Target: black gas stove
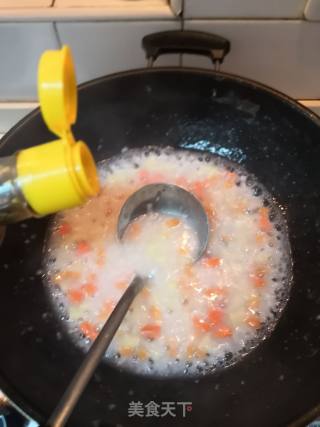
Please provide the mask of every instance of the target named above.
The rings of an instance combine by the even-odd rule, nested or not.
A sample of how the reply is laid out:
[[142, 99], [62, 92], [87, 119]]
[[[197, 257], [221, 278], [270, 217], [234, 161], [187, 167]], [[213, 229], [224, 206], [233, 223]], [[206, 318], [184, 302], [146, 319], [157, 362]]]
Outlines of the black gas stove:
[[38, 427], [39, 425], [38, 423], [31, 419], [18, 408], [11, 402], [0, 392], [0, 427]]
[[[0, 391], [0, 427], [39, 427], [38, 423], [29, 417], [15, 405], [6, 398]], [[305, 426], [308, 427], [320, 427], [320, 418]]]

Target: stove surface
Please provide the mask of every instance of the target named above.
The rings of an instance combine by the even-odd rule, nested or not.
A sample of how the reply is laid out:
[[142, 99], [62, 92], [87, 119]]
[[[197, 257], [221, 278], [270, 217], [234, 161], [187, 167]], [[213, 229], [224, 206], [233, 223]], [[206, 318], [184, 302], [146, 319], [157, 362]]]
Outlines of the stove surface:
[[39, 427], [38, 423], [28, 417], [17, 408], [14, 404], [10, 402], [8, 398], [0, 391], [0, 427]]

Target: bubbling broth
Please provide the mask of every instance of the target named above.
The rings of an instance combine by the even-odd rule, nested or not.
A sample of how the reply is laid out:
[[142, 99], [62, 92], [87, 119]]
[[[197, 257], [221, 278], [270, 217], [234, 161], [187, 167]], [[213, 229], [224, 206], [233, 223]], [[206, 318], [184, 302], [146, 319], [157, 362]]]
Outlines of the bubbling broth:
[[[291, 260], [286, 224], [281, 210], [262, 185], [242, 168], [217, 156], [200, 156], [196, 153], [168, 149], [158, 150], [148, 148], [141, 150], [130, 150], [99, 164], [102, 191], [99, 196], [88, 201], [84, 206], [65, 211], [54, 218], [46, 250], [46, 266], [48, 289], [54, 305], [59, 310], [70, 333], [77, 344], [87, 347], [96, 336], [135, 274], [148, 277], [148, 282], [133, 303], [119, 329], [106, 355], [107, 359], [117, 365], [135, 371], [162, 375], [206, 372], [235, 362], [253, 348], [272, 331], [288, 298], [291, 278]], [[158, 213], [151, 213], [137, 218], [129, 227], [122, 242], [117, 239], [117, 222], [121, 207], [133, 192], [150, 183], [167, 183], [177, 185], [191, 192], [202, 204], [209, 218], [210, 236], [207, 252], [198, 262], [192, 262], [198, 239], [191, 227], [182, 219]]]

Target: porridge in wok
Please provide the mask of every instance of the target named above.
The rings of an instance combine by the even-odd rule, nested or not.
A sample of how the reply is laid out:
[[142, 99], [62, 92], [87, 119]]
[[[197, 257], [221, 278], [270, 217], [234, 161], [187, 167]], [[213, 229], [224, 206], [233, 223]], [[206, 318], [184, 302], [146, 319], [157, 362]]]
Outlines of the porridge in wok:
[[[216, 156], [205, 156], [184, 151], [146, 149], [130, 150], [99, 165], [102, 188], [100, 195], [81, 206], [55, 216], [46, 249], [46, 268], [49, 292], [67, 327], [77, 343], [86, 347], [95, 338], [135, 274], [148, 278], [146, 285], [134, 301], [113, 340], [106, 357], [114, 363], [139, 372], [161, 374], [204, 371], [233, 362], [256, 346], [273, 328], [288, 297], [290, 282], [290, 253], [286, 225], [280, 208], [259, 182], [237, 165]], [[122, 241], [117, 238], [117, 222], [121, 208], [129, 196], [143, 186], [152, 183], [167, 183], [177, 185], [189, 191], [202, 203], [210, 222], [210, 233], [207, 251], [199, 261], [192, 262], [197, 243], [197, 237], [187, 221], [173, 216], [152, 212], [135, 219], [128, 228]]]

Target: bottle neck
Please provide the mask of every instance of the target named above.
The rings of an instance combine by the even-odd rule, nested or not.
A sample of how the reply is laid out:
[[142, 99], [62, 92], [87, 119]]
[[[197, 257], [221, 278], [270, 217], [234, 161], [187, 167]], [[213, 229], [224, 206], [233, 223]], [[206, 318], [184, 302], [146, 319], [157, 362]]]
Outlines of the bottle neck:
[[22, 192], [18, 183], [16, 167], [16, 155], [0, 158], [0, 226], [3, 225], [16, 222], [36, 216], [28, 204]]

